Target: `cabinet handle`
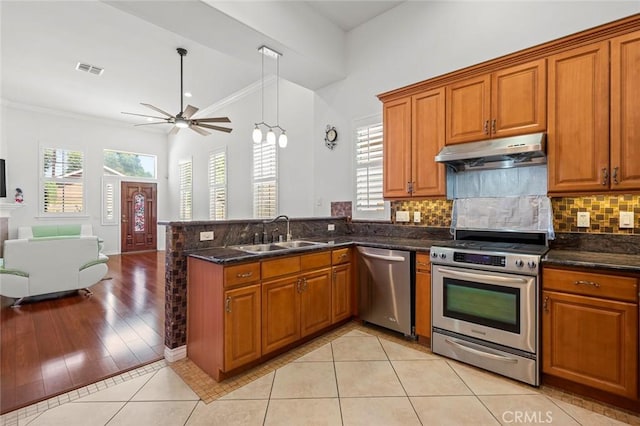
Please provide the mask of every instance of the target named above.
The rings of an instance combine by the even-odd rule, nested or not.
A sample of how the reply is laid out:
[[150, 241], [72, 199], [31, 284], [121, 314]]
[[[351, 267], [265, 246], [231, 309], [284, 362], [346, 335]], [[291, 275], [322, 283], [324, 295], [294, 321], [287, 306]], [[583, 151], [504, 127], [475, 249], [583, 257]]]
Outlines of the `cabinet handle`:
[[334, 270], [332, 274], [332, 280], [335, 282], [337, 278], [337, 272], [334, 268]]
[[231, 313], [231, 297], [228, 296], [225, 301], [225, 310], [227, 313]]
[[486, 120], [483, 127], [484, 131], [484, 132], [487, 136], [489, 133], [489, 120]]
[[603, 168], [602, 170], [603, 176], [602, 185], [605, 186], [607, 185], [609, 179], [609, 175], [608, 168]]
[[613, 181], [615, 184], [619, 184], [618, 177], [618, 171], [619, 167], [617, 165], [613, 170]]
[[306, 291], [308, 287], [307, 279], [305, 278], [303, 278], [303, 287], [302, 291]]
[[548, 305], [549, 296], [545, 296], [543, 304], [543, 308], [544, 312], [549, 312]]
[[347, 257], [347, 254], [346, 253], [342, 253], [339, 257], [341, 259], [343, 259]]
[[418, 262], [417, 263], [418, 266], [422, 266], [427, 267], [429, 264], [428, 263]]
[[492, 122], [492, 127], [491, 131], [493, 135], [494, 134], [496, 133], [496, 119], [493, 119]]
[[412, 182], [408, 181], [407, 184], [407, 193], [411, 194], [412, 192]]
[[600, 284], [596, 282], [584, 280], [578, 280], [573, 283], [576, 285], [587, 285], [592, 286], [596, 288], [600, 288]]
[[239, 278], [247, 278], [252, 276], [253, 274], [253, 272], [247, 272], [245, 273], [239, 273], [236, 275], [238, 279]]
[[301, 283], [302, 281], [299, 277], [297, 281], [296, 288], [298, 293], [301, 293]]

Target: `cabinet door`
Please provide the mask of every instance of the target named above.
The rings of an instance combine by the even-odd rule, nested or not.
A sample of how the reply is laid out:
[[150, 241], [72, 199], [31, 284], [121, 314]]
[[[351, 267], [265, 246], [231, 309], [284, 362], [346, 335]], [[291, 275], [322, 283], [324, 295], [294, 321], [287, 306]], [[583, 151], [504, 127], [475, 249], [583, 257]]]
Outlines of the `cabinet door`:
[[415, 319], [415, 333], [418, 335], [430, 338], [431, 336], [431, 275], [429, 271], [425, 270], [416, 270]]
[[300, 314], [300, 331], [302, 337], [306, 336], [331, 325], [332, 321], [332, 294], [331, 269], [329, 268], [314, 273], [303, 275], [300, 296]]
[[542, 59], [537, 61], [498, 71], [492, 74], [491, 89], [491, 116], [490, 131], [492, 137], [500, 137], [545, 131], [546, 125], [546, 60]]
[[610, 188], [623, 190], [640, 189], [640, 31], [630, 34], [612, 39], [611, 44], [611, 141], [610, 146], [612, 175]]
[[261, 357], [261, 298], [260, 285], [256, 284], [231, 290], [225, 292], [224, 342], [224, 361], [225, 371], [229, 371]]
[[298, 277], [262, 282], [262, 353], [266, 354], [274, 350], [294, 342], [300, 338], [300, 305], [298, 289]]
[[434, 158], [445, 145], [445, 100], [444, 87], [418, 95], [412, 97], [412, 152], [411, 156], [413, 189], [412, 196], [446, 196], [445, 166], [435, 162]]
[[446, 121], [446, 144], [452, 144], [479, 140], [489, 138], [490, 102], [490, 74], [466, 80], [446, 86], [446, 102], [447, 106]]
[[542, 338], [543, 350], [543, 372], [608, 392], [631, 398], [637, 398], [638, 364], [638, 308], [636, 304], [548, 291], [543, 293], [543, 334]]
[[333, 267], [333, 278], [332, 282], [333, 286], [332, 291], [332, 324], [348, 318], [351, 316], [351, 296], [352, 292], [351, 275], [351, 264], [341, 264], [343, 265]]
[[552, 56], [548, 59], [549, 74], [548, 97], [548, 136], [547, 141], [548, 163], [548, 189], [550, 193], [609, 189], [609, 77], [609, 46], [607, 41], [575, 49]]
[[409, 196], [408, 185], [411, 179], [411, 98], [405, 98], [383, 104], [383, 141], [384, 145], [383, 154], [383, 194], [384, 198], [403, 197]]

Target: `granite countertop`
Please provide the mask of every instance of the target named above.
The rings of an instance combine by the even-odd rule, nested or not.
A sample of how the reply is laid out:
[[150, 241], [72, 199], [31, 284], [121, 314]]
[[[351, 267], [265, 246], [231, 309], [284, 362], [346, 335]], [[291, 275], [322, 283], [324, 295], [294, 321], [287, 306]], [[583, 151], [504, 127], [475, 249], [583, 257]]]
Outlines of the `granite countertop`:
[[595, 252], [572, 250], [550, 250], [542, 260], [543, 265], [572, 266], [584, 267], [614, 270], [628, 272], [640, 272], [640, 255], [622, 254]]

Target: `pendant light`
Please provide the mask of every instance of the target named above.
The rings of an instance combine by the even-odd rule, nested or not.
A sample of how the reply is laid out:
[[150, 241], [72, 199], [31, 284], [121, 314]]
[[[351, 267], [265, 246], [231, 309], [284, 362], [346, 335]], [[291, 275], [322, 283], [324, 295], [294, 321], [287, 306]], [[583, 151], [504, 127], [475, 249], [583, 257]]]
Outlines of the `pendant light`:
[[[276, 142], [276, 134], [273, 129], [277, 129], [281, 132], [277, 139], [279, 147], [284, 148], [288, 145], [288, 138], [285, 130], [279, 124], [279, 58], [283, 55], [278, 52], [268, 47], [263, 45], [258, 50], [262, 55], [261, 95], [262, 104], [261, 105], [261, 122], [255, 123], [253, 132], [252, 133], [252, 139], [256, 144], [262, 142], [263, 138], [261, 127], [266, 127], [268, 130], [266, 136], [266, 141], [272, 144]], [[276, 59], [276, 125], [269, 125], [264, 120], [264, 57], [267, 56]]]

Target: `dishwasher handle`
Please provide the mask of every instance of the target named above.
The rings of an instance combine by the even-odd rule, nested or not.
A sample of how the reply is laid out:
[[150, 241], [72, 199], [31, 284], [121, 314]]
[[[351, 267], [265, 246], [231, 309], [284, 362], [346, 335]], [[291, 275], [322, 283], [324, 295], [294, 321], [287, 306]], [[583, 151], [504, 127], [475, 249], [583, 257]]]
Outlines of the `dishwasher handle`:
[[363, 252], [365, 251], [361, 252], [363, 256], [379, 260], [389, 261], [390, 262], [403, 262], [406, 260], [405, 257], [399, 256], [394, 256], [380, 255], [371, 253]]

